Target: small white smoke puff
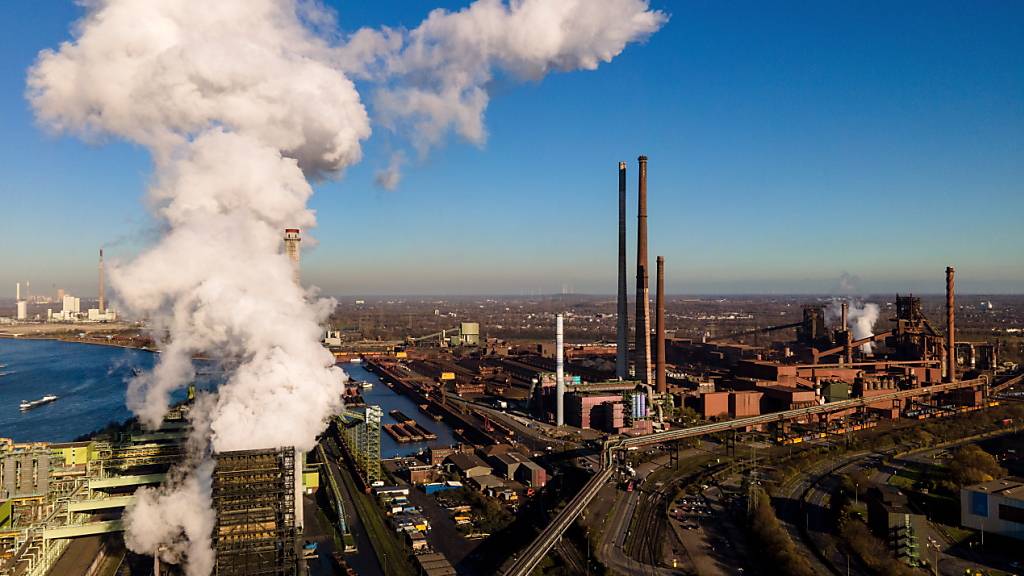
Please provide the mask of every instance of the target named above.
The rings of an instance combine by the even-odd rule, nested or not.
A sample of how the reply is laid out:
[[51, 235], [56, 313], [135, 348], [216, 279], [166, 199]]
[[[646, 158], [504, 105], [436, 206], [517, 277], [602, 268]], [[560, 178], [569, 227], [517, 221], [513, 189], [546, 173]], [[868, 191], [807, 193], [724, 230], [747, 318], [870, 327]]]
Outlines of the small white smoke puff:
[[[873, 303], [865, 303], [847, 300], [849, 304], [848, 317], [849, 329], [854, 340], [866, 338], [874, 335], [874, 326], [878, 320], [880, 313], [880, 307]], [[837, 325], [841, 322], [842, 313], [841, 308], [843, 299], [836, 298], [832, 300], [826, 309], [826, 319], [831, 323]], [[861, 351], [870, 354], [873, 350], [873, 344], [869, 342], [861, 345]]]
[[[311, 450], [330, 415], [339, 410], [344, 376], [320, 342], [321, 326], [335, 302], [306, 295], [293, 281], [292, 267], [280, 248], [284, 227], [313, 228], [316, 216], [306, 205], [312, 191], [308, 178], [334, 177], [361, 157], [361, 142], [370, 136], [370, 119], [348, 74], [377, 84], [377, 112], [385, 125], [398, 129], [406, 125], [414, 147], [423, 153], [452, 129], [476, 144], [484, 142], [483, 114], [489, 99], [485, 88], [497, 69], [521, 79], [538, 79], [551, 70], [593, 69], [619, 54], [629, 42], [645, 39], [668, 19], [641, 0], [479, 0], [460, 12], [435, 11], [415, 30], [360, 30], [342, 44], [331, 43], [333, 15], [314, 0], [220, 0], [206, 3], [175, 0], [81, 0], [87, 14], [74, 26], [74, 40], [41, 52], [28, 77], [28, 96], [41, 124], [94, 141], [110, 134], [145, 146], [153, 155], [155, 175], [149, 194], [154, 214], [167, 230], [158, 243], [127, 265], [112, 267], [111, 281], [125, 307], [150, 321], [163, 353], [154, 370], [130, 383], [127, 403], [147, 427], [159, 426], [173, 393], [194, 379], [192, 356], [209, 355], [230, 367], [228, 381], [193, 407], [189, 456], [163, 488], [139, 490], [136, 504], [126, 512], [126, 541], [132, 550], [186, 563], [189, 576], [203, 576], [212, 570], [210, 492], [213, 455], [220, 451], [288, 446]], [[400, 155], [380, 180], [386, 188], [399, 184]]]

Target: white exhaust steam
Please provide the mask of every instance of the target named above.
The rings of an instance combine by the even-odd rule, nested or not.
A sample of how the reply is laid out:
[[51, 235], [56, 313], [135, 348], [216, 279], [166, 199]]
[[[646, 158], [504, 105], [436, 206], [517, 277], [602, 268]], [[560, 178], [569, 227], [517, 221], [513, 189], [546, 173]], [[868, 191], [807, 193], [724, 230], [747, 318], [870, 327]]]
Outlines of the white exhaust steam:
[[[852, 300], [845, 300], [849, 303], [848, 314], [849, 329], [854, 340], [866, 338], [874, 335], [874, 326], [879, 318], [880, 310], [879, 305], [872, 303], [865, 303]], [[834, 298], [826, 308], [826, 320], [835, 326], [841, 323], [843, 299]], [[869, 342], [861, 345], [861, 351], [869, 355], [873, 350], [873, 344]]]
[[[340, 409], [344, 375], [319, 343], [320, 326], [335, 304], [297, 286], [280, 243], [283, 228], [315, 226], [315, 215], [306, 205], [313, 191], [308, 178], [333, 178], [361, 158], [361, 142], [370, 136], [370, 119], [350, 76], [375, 84], [375, 114], [383, 125], [407, 137], [421, 156], [453, 129], [472, 142], [483, 143], [487, 87], [497, 73], [521, 79], [539, 79], [551, 70], [593, 69], [619, 54], [628, 43], [648, 37], [668, 19], [663, 13], [649, 10], [646, 0], [480, 0], [455, 14], [437, 9], [415, 30], [361, 30], [339, 43], [334, 14], [314, 0], [220, 0], [210, 3], [171, 0], [84, 0], [85, 16], [74, 26], [74, 38], [54, 51], [43, 50], [28, 76], [28, 96], [40, 122], [55, 131], [71, 133], [96, 143], [111, 135], [147, 147], [155, 163], [149, 203], [164, 232], [159, 241], [130, 263], [110, 267], [110, 278], [124, 308], [150, 320], [163, 352], [154, 370], [130, 383], [127, 403], [148, 428], [160, 425], [173, 391], [187, 385], [195, 376], [191, 358], [202, 353], [228, 366], [228, 379], [215, 394], [200, 397], [193, 408], [189, 457], [171, 473], [172, 480], [159, 489], [140, 489], [136, 504], [126, 512], [128, 546], [137, 553], [158, 554], [167, 562], [185, 563], [189, 576], [205, 576], [212, 571], [210, 481], [216, 452], [289, 446], [310, 450], [329, 417]], [[400, 154], [378, 181], [391, 188], [399, 183]]]

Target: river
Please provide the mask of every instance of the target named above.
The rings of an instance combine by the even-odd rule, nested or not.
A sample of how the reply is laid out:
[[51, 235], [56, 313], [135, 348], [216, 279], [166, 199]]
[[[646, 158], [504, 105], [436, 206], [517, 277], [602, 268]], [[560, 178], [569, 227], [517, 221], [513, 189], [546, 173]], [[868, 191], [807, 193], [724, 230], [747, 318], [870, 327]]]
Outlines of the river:
[[399, 443], [381, 429], [381, 454], [384, 459], [414, 454], [428, 447], [449, 446], [457, 442], [450, 427], [442, 422], [436, 422], [421, 412], [413, 400], [389, 388], [374, 374], [359, 364], [343, 364], [342, 367], [352, 379], [373, 383], [372, 388], [361, 392], [366, 405], [379, 405], [383, 410], [382, 424], [398, 422], [390, 415], [390, 410], [398, 410], [417, 421], [419, 425], [436, 434], [438, 438], [430, 442]]
[[[100, 429], [112, 422], [122, 422], [132, 416], [125, 404], [126, 383], [133, 376], [133, 369], [151, 370], [156, 355], [152, 352], [92, 344], [45, 340], [0, 339], [0, 419], [0, 437], [11, 438], [17, 442], [39, 441], [64, 442]], [[59, 399], [25, 412], [19, 410], [21, 400], [35, 400], [47, 394], [56, 394]], [[205, 389], [215, 386], [213, 375], [200, 375], [197, 386]], [[175, 401], [184, 399], [186, 392], [182, 390], [173, 395]]]
[[[37, 441], [64, 442], [100, 429], [112, 422], [121, 422], [133, 416], [125, 405], [126, 384], [133, 374], [133, 369], [150, 370], [157, 356], [152, 352], [92, 344], [47, 340], [0, 339], [0, 436], [19, 442]], [[342, 368], [354, 379], [373, 383], [372, 389], [362, 391], [364, 400], [383, 409], [383, 423], [396, 422], [389, 412], [396, 409], [417, 420], [419, 424], [438, 435], [435, 441], [400, 444], [381, 430], [381, 451], [384, 458], [413, 454], [429, 446], [446, 446], [457, 442], [447, 424], [435, 422], [419, 411], [415, 402], [387, 387], [372, 373], [359, 364], [342, 364]], [[37, 399], [47, 394], [56, 394], [59, 400], [24, 412], [19, 411], [20, 401]], [[214, 389], [221, 377], [201, 368], [197, 386], [201, 389]], [[174, 401], [185, 399], [185, 390], [180, 390], [174, 394]]]

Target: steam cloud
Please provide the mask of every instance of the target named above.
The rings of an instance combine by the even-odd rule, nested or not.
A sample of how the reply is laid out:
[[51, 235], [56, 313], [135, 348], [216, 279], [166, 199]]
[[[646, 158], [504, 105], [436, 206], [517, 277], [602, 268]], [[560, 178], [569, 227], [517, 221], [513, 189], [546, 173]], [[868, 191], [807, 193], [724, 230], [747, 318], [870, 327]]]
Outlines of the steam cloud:
[[[874, 335], [874, 326], [879, 317], [880, 307], [873, 303], [865, 303], [847, 300], [849, 302], [848, 315], [849, 328], [854, 340], [866, 338]], [[826, 308], [826, 320], [837, 326], [841, 321], [841, 307], [843, 300], [836, 298]], [[861, 351], [870, 354], [873, 350], [873, 343], [866, 343], [861, 346]]]
[[[163, 352], [154, 370], [131, 381], [127, 403], [147, 427], [157, 428], [169, 407], [170, 394], [195, 378], [192, 356], [203, 353], [227, 366], [229, 377], [215, 394], [201, 396], [193, 406], [189, 456], [160, 489], [141, 489], [126, 516], [128, 546], [138, 553], [159, 554], [167, 562], [184, 562], [189, 576], [204, 576], [212, 570], [210, 490], [214, 455], [222, 451], [290, 446], [310, 450], [329, 417], [340, 409], [344, 375], [319, 343], [320, 326], [335, 304], [293, 283], [291, 265], [280, 249], [284, 227], [315, 227], [315, 215], [306, 205], [313, 191], [308, 178], [334, 178], [361, 158], [361, 142], [370, 136], [370, 118], [350, 77], [374, 84], [375, 115], [381, 124], [408, 137], [421, 156], [453, 130], [474, 143], [483, 144], [487, 87], [497, 74], [533, 81], [552, 71], [590, 70], [618, 55], [628, 43], [646, 38], [667, 20], [665, 13], [649, 10], [646, 0], [510, 0], [480, 0], [455, 13], [435, 9], [415, 30], [363, 29], [337, 43], [333, 13], [312, 0], [221, 0], [213, 4], [160, 0], [82, 0], [87, 14], [74, 26], [74, 38], [55, 51], [43, 50], [28, 75], [28, 97], [42, 125], [97, 143], [112, 135], [147, 147], [155, 165], [149, 196], [152, 210], [167, 232], [155, 245], [128, 264], [113, 266], [109, 275], [124, 307], [150, 320]], [[378, 181], [385, 187], [397, 186], [402, 156], [396, 156]]]

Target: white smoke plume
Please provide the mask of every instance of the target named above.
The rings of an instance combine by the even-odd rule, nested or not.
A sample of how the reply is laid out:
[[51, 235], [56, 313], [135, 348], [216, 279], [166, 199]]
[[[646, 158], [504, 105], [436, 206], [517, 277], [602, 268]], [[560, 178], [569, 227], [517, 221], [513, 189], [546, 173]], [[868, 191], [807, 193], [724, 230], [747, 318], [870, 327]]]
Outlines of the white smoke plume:
[[[289, 260], [281, 252], [281, 234], [285, 227], [313, 228], [316, 216], [306, 205], [313, 191], [308, 179], [333, 178], [361, 158], [361, 142], [370, 136], [370, 120], [350, 76], [375, 84], [378, 122], [408, 134], [422, 154], [452, 129], [476, 144], [484, 141], [483, 115], [489, 99], [487, 87], [497, 73], [537, 80], [551, 70], [593, 69], [619, 54], [627, 43], [647, 38], [667, 20], [663, 13], [649, 10], [646, 0], [479, 0], [460, 12], [435, 11], [414, 30], [360, 30], [341, 43], [333, 14], [314, 0], [221, 0], [205, 3], [174, 0], [80, 0], [86, 14], [73, 28], [73, 39], [39, 55], [28, 76], [28, 97], [42, 126], [96, 143], [112, 135], [148, 148], [155, 166], [148, 199], [165, 232], [156, 244], [128, 264], [111, 267], [110, 278], [124, 308], [150, 320], [163, 352], [154, 370], [130, 383], [127, 403], [147, 427], [157, 427], [167, 411], [171, 393], [194, 379], [193, 355], [208, 355], [228, 367], [228, 381], [193, 405], [189, 455], [162, 488], [139, 490], [136, 504], [126, 512], [126, 543], [136, 552], [160, 555], [167, 562], [184, 562], [188, 576], [206, 576], [212, 568], [210, 492], [214, 457], [220, 451], [288, 446], [311, 450], [327, 419], [339, 409], [344, 376], [320, 344], [321, 324], [335, 304], [295, 285]], [[398, 184], [400, 162], [393, 162], [383, 184]]]
[[388, 165], [385, 169], [378, 171], [375, 175], [375, 183], [380, 187], [389, 191], [394, 191], [397, 187], [401, 179], [401, 167], [405, 160], [405, 155], [400, 151], [392, 154]]
[[[874, 303], [865, 303], [852, 300], [845, 300], [848, 304], [848, 327], [854, 340], [866, 338], [874, 335], [874, 326], [878, 320], [880, 313], [880, 306]], [[838, 327], [841, 322], [843, 299], [836, 298], [832, 300], [826, 308], [826, 320], [832, 324]], [[870, 354], [873, 350], [873, 343], [866, 343], [861, 346], [861, 351]]]
[[433, 10], [425, 21], [411, 31], [360, 29], [341, 50], [345, 67], [355, 75], [380, 82], [373, 99], [377, 121], [389, 129], [406, 134], [422, 157], [452, 129], [469, 141], [482, 146], [487, 137], [483, 117], [490, 99], [488, 88], [498, 74], [520, 80], [539, 80], [552, 71], [591, 70], [619, 55], [628, 43], [644, 40], [659, 29], [669, 18], [664, 12], [648, 9], [648, 0], [515, 0], [480, 0], [459, 11]]

